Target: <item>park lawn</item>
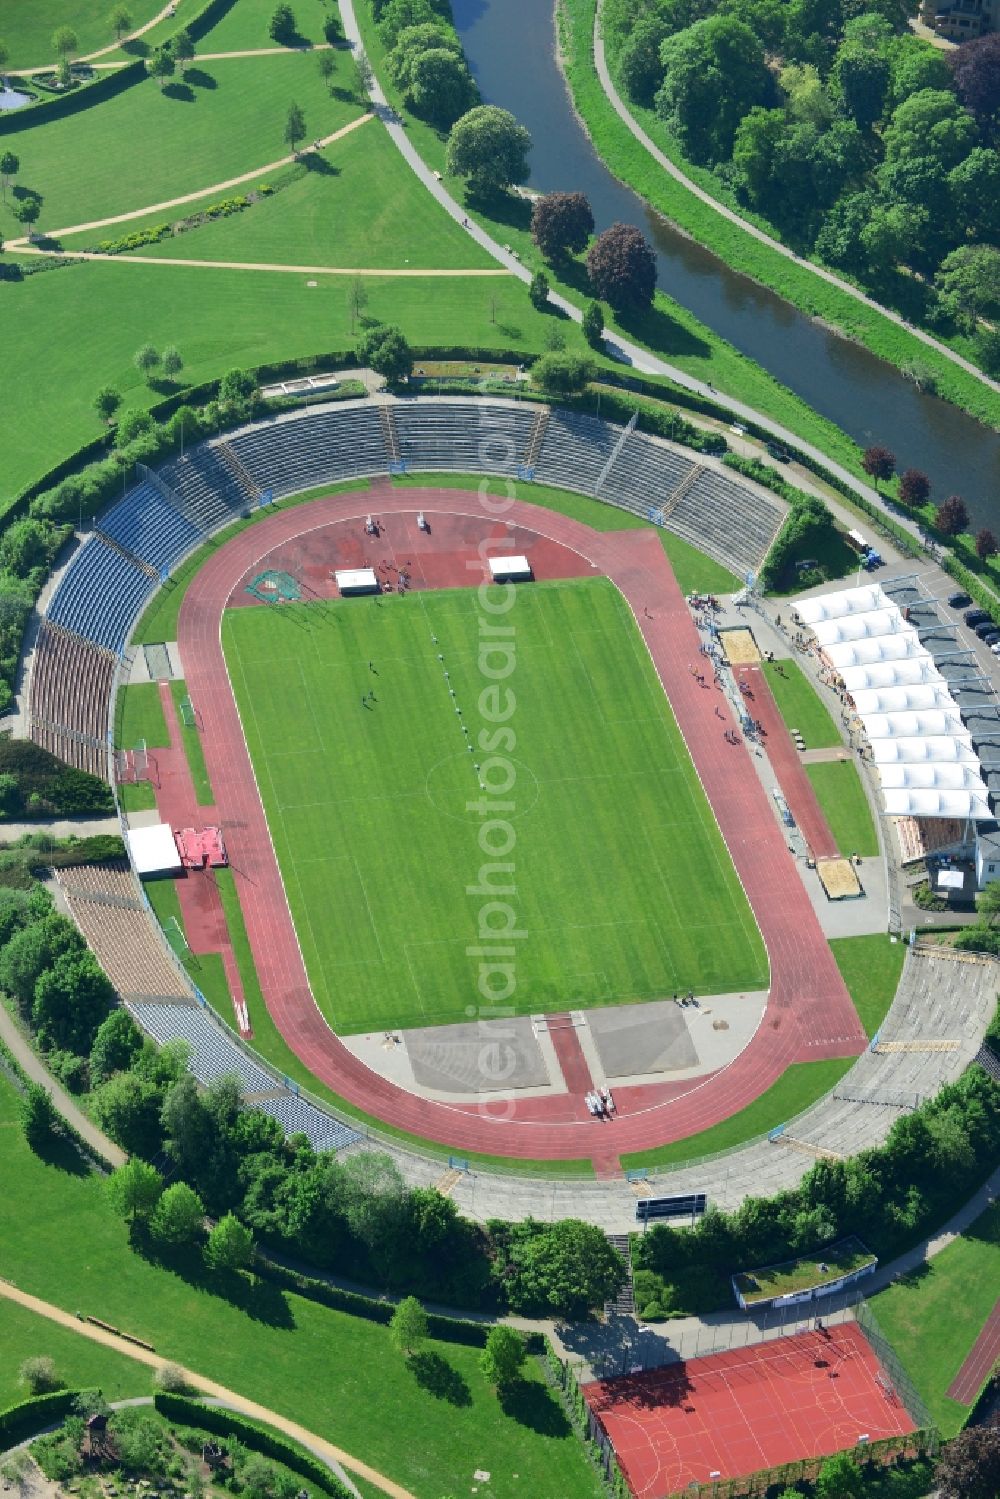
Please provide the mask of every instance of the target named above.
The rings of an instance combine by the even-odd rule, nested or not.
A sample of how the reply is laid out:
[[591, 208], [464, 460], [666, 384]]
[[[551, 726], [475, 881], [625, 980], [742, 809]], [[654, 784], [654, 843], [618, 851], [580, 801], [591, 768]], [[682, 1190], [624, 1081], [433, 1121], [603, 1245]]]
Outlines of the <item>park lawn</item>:
[[[221, 630], [233, 687], [314, 995], [329, 1023], [340, 1033], [461, 1021], [477, 984], [477, 904], [467, 891], [479, 874], [478, 816], [465, 806], [477, 783], [460, 713], [476, 733], [480, 725], [476, 594], [473, 589], [421, 594], [418, 608], [404, 598], [288, 606], [276, 620], [269, 610], [227, 609]], [[529, 934], [518, 950], [516, 990], [507, 1000], [517, 1013], [640, 1000], [690, 988], [707, 995], [764, 987], [768, 965], [759, 932], [629, 609], [607, 579], [536, 584], [516, 595], [516, 737], [518, 926]]]
[[[163, 202], [261, 168], [290, 154], [283, 137], [289, 103], [294, 99], [304, 112], [309, 140], [332, 132], [362, 112], [356, 101], [332, 96], [308, 56], [231, 59], [189, 68], [183, 82], [178, 78], [163, 91], [150, 78], [93, 108], [21, 132], [16, 139], [20, 166], [16, 188], [36, 191], [43, 199], [38, 229], [48, 233]], [[0, 203], [0, 229], [9, 239], [24, 233], [11, 212], [16, 193], [9, 193], [7, 205]], [[90, 231], [90, 245], [131, 232], [128, 223]], [[185, 207], [164, 211], [160, 218], [168, 222], [183, 215]], [[349, 65], [343, 53], [334, 53], [346, 78]], [[236, 188], [218, 192], [219, 198], [241, 191]]]
[[852, 760], [809, 764], [805, 768], [839, 850], [845, 856], [859, 854], [865, 857], [877, 857], [880, 849], [871, 810], [857, 767]]
[[[0, 479], [0, 505], [63, 456], [100, 435], [101, 425], [92, 405], [96, 389], [111, 383], [122, 393], [124, 408], [149, 407], [161, 397], [146, 385], [131, 361], [143, 343], [176, 344], [185, 360], [185, 379], [193, 384], [220, 377], [230, 369], [352, 348], [347, 278], [196, 268], [180, 264], [144, 265], [119, 257], [35, 275], [4, 287], [4, 319], [22, 346], [39, 350], [29, 382], [18, 360], [0, 364], [0, 396], [5, 414], [4, 463]], [[525, 287], [509, 278], [377, 278], [366, 278], [369, 317], [400, 325], [414, 346], [454, 345], [528, 353], [541, 346], [545, 318], [530, 305]], [[582, 336], [574, 326], [566, 326], [569, 348], [583, 348]], [[51, 338], [52, 327], [74, 328], [75, 337]]]
[[[430, 1340], [426, 1348], [448, 1364], [461, 1397], [454, 1403], [434, 1396], [419, 1384], [413, 1366], [392, 1349], [386, 1329], [239, 1275], [221, 1280], [204, 1270], [164, 1269], [128, 1247], [128, 1226], [110, 1213], [100, 1175], [47, 1165], [29, 1150], [17, 1125], [13, 1089], [0, 1079], [0, 1177], [17, 1213], [6, 1213], [0, 1245], [0, 1273], [25, 1290], [70, 1310], [94, 1314], [153, 1344], [160, 1355], [236, 1389], [345, 1448], [424, 1499], [468, 1489], [475, 1466], [491, 1471], [491, 1480], [478, 1486], [482, 1499], [520, 1499], [529, 1494], [554, 1499], [599, 1499], [600, 1487], [583, 1449], [534, 1363], [529, 1363], [526, 1381], [505, 1410], [479, 1370], [479, 1349]], [[139, 1375], [148, 1389], [148, 1371], [142, 1366]]]
[[[8, 67], [12, 69], [50, 67], [58, 60], [51, 44], [52, 35], [58, 27], [69, 26], [76, 35], [79, 44], [73, 56], [81, 56], [116, 43], [116, 32], [108, 20], [112, 6], [97, 3], [93, 0], [13, 0], [0, 9], [0, 32], [9, 52]], [[128, 9], [133, 19], [133, 29], [143, 25], [162, 9], [162, 0], [128, 0]]]
[[[268, 26], [275, 9], [274, 0], [237, 0], [196, 45], [198, 52], [212, 52], [259, 48], [272, 48], [278, 45], [269, 34]], [[297, 0], [292, 6], [300, 46], [304, 43], [315, 44], [323, 42], [323, 22], [327, 14], [337, 15], [336, 6], [329, 7], [321, 0]]]
[[978, 1337], [1000, 1294], [1000, 1204], [994, 1204], [945, 1250], [871, 1299], [871, 1306], [944, 1437], [956, 1435], [968, 1408], [946, 1396], [948, 1389]]
[[170, 739], [162, 707], [158, 683], [150, 682], [123, 686], [119, 691], [115, 717], [115, 744], [117, 748], [135, 748], [144, 740], [148, 748], [162, 748], [170, 746]]
[[194, 724], [185, 723], [180, 705], [188, 699], [187, 683], [181, 679], [173, 679], [170, 684], [171, 694], [176, 708], [182, 742], [194, 786], [198, 806], [211, 806], [215, 802], [206, 767], [197, 716], [198, 708], [194, 705], [196, 720]]
[[[649, 529], [651, 524], [640, 517], [597, 499], [572, 493], [556, 487], [521, 481], [490, 480], [496, 492], [545, 507], [578, 520], [596, 530]], [[664, 530], [657, 531], [682, 591], [688, 593], [693, 591], [726, 594], [735, 592], [742, 586], [733, 574], [689, 543]], [[427, 475], [411, 474], [392, 477], [394, 487], [418, 487], [429, 484], [439, 488], [478, 489], [482, 476], [448, 473], [435, 473]]]
[[878, 1031], [894, 999], [901, 975], [906, 953], [905, 944], [884, 934], [872, 934], [830, 940], [830, 946], [865, 1031], [870, 1038]]
[[[378, 120], [373, 118], [318, 154], [310, 153], [290, 183], [242, 213], [214, 221], [136, 253], [173, 258], [357, 268], [424, 269], [476, 268], [500, 271], [496, 262], [445, 212], [407, 164]], [[84, 243], [86, 235], [67, 238], [66, 247]], [[147, 222], [163, 221], [162, 213]], [[171, 217], [183, 217], [184, 208]]]
[[621, 1158], [623, 1169], [669, 1167], [732, 1149], [758, 1138], [795, 1117], [830, 1092], [854, 1064], [853, 1058], [837, 1059], [793, 1064], [749, 1106], [715, 1126], [681, 1140], [645, 1151], [625, 1155]]
[[787, 727], [800, 731], [807, 749], [831, 748], [839, 746], [844, 742], [826, 703], [794, 659], [783, 659], [779, 661], [762, 663], [768, 684]]
[[[26, 1359], [41, 1356], [50, 1357], [63, 1384], [71, 1388], [100, 1388], [109, 1400], [125, 1399], [152, 1393], [151, 1371], [122, 1354], [93, 1342], [0, 1296], [0, 1411], [26, 1398], [29, 1393], [18, 1377], [19, 1368]], [[8, 1211], [16, 1206], [11, 1202]]]

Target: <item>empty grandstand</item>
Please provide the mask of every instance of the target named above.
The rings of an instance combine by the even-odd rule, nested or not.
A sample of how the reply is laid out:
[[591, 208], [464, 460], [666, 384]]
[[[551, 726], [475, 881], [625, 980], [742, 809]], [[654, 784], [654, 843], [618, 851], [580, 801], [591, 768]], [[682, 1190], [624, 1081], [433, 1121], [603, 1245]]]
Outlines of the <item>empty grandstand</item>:
[[32, 664], [29, 731], [31, 739], [77, 768], [102, 777], [106, 775], [109, 702], [114, 670], [114, 658], [109, 652], [86, 641], [74, 633], [43, 620], [36, 642]]

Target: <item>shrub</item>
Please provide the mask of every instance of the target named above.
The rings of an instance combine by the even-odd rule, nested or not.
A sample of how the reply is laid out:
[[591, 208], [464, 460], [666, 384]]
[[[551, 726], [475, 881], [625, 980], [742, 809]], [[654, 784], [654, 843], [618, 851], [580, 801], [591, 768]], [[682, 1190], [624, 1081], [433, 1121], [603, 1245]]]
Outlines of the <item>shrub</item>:
[[28, 1387], [32, 1395], [48, 1394], [61, 1388], [64, 1382], [59, 1376], [53, 1358], [46, 1356], [36, 1356], [25, 1360], [21, 1365], [19, 1371], [19, 1380]]

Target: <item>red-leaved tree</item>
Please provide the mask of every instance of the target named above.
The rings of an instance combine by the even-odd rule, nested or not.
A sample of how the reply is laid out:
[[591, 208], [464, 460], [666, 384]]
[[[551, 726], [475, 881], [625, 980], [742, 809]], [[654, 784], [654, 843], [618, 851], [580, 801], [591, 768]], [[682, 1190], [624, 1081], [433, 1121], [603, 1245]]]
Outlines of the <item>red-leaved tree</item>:
[[976, 534], [975, 543], [976, 552], [980, 559], [984, 560], [996, 554], [998, 550], [998, 542], [993, 532], [987, 528], [983, 528]]
[[900, 501], [905, 505], [914, 507], [924, 504], [929, 498], [931, 486], [928, 476], [920, 470], [911, 468], [904, 471], [900, 477], [899, 494]]
[[567, 255], [579, 253], [585, 249], [594, 230], [594, 218], [588, 199], [583, 193], [553, 192], [536, 199], [532, 211], [531, 230], [534, 241], [545, 258], [551, 262], [563, 260]]
[[873, 445], [866, 449], [862, 456], [861, 463], [864, 470], [876, 482], [876, 488], [879, 481], [888, 481], [894, 475], [896, 463], [895, 456], [888, 448], [878, 445]]
[[969, 516], [964, 500], [959, 495], [951, 495], [937, 509], [935, 519], [936, 528], [944, 535], [956, 535], [968, 528]]
[[618, 310], [642, 310], [651, 306], [656, 282], [656, 261], [652, 250], [639, 230], [633, 226], [616, 223], [594, 240], [587, 255], [587, 269], [594, 295]]

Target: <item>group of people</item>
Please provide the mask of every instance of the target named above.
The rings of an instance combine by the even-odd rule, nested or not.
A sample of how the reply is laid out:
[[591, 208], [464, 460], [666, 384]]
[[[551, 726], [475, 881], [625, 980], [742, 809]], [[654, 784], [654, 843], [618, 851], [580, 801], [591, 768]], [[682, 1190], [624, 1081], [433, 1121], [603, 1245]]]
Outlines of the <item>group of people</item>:
[[599, 1089], [593, 1090], [586, 1095], [586, 1103], [589, 1111], [593, 1116], [606, 1119], [611, 1119], [616, 1111], [612, 1094], [609, 1087], [605, 1086]]

